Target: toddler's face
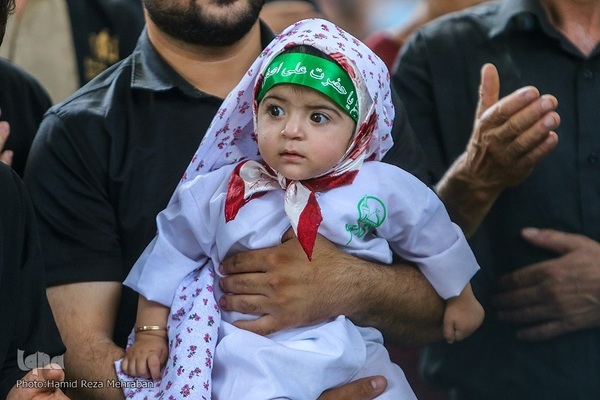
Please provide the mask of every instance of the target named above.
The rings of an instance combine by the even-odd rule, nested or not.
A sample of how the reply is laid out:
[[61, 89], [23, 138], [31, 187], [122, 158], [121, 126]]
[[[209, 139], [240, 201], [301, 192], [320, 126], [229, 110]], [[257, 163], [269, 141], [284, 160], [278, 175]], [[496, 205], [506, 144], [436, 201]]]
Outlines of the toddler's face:
[[316, 177], [325, 173], [341, 160], [349, 146], [355, 129], [355, 122], [329, 98], [313, 89], [293, 84], [278, 84], [267, 92], [259, 105], [257, 113], [257, 134], [259, 151], [265, 162], [290, 180], [303, 180]]

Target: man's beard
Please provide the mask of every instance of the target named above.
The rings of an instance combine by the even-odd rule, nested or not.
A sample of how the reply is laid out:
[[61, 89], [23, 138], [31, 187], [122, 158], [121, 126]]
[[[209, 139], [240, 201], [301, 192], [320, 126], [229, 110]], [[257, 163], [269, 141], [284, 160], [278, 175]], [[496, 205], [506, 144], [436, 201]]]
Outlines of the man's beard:
[[[177, 7], [168, 5], [169, 1], [161, 0], [144, 0], [144, 4], [150, 18], [157, 27], [167, 34], [175, 38], [188, 43], [210, 47], [228, 46], [237, 42], [247, 34], [258, 19], [265, 0], [248, 0], [246, 10], [219, 19], [205, 13], [201, 6], [197, 5], [194, 0], [190, 0], [187, 6]], [[229, 4], [233, 0], [217, 0], [216, 2], [224, 5]]]

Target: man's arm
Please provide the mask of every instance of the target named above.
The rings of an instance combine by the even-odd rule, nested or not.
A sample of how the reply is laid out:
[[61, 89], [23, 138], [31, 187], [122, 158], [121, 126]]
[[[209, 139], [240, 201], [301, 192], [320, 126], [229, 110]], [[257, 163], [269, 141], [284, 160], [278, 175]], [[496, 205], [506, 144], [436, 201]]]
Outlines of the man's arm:
[[475, 118], [474, 130], [465, 151], [451, 166], [436, 186], [436, 191], [446, 206], [451, 217], [463, 230], [468, 238], [473, 234], [500, 194], [506, 188], [517, 185], [527, 178], [537, 163], [551, 152], [558, 144], [558, 137], [554, 131], [560, 123], [560, 117], [555, 111], [557, 104], [556, 98], [549, 95], [540, 95], [537, 89], [530, 87], [525, 87], [499, 100], [500, 83], [497, 70], [492, 64], [485, 64], [481, 72], [480, 96]]
[[[558, 139], [555, 132], [560, 120], [555, 111], [557, 101], [551, 96], [539, 96], [533, 88], [524, 88], [498, 101], [498, 76], [494, 66], [486, 65], [482, 70], [482, 81], [475, 129], [466, 150], [452, 166], [437, 186], [437, 191], [453, 217], [462, 227], [468, 236], [474, 232], [502, 191], [523, 181], [539, 161], [556, 147]], [[522, 233], [523, 237], [533, 245], [556, 253], [557, 257], [526, 266], [500, 277], [498, 284], [499, 292], [494, 298], [498, 318], [517, 327], [517, 337], [522, 340], [541, 341], [571, 332], [600, 327], [600, 293], [598, 259], [600, 244], [585, 236], [548, 229], [525, 228]]]
[[[122, 391], [117, 388], [107, 388], [107, 382], [117, 379], [113, 363], [124, 355], [124, 350], [114, 344], [112, 337], [117, 311], [121, 294], [121, 282], [82, 282], [64, 285], [54, 286], [47, 289], [47, 295], [63, 340], [67, 348], [65, 355], [65, 371], [67, 381], [77, 380], [77, 389], [69, 389], [67, 393], [70, 397], [83, 400], [88, 399], [108, 400], [124, 398]], [[103, 388], [85, 388], [83, 382], [95, 383], [99, 381]]]
[[229, 294], [220, 298], [220, 304], [223, 309], [264, 315], [255, 321], [238, 321], [234, 325], [264, 335], [290, 327], [309, 325], [340, 315], [346, 315], [359, 325], [377, 327], [392, 340], [408, 346], [416, 346], [441, 339], [444, 304], [431, 285], [415, 267], [405, 264], [391, 266], [372, 263], [346, 254], [324, 238], [319, 236], [315, 245], [312, 262], [308, 261], [295, 237], [274, 248], [257, 250], [238, 254], [223, 261], [220, 271], [227, 276], [220, 281], [224, 292]]

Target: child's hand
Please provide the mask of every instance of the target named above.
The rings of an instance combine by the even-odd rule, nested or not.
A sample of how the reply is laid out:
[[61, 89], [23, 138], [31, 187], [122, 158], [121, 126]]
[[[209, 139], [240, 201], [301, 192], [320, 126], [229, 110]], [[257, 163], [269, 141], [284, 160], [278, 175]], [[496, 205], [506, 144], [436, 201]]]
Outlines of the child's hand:
[[161, 370], [166, 362], [168, 355], [167, 336], [166, 332], [161, 332], [148, 331], [144, 332], [137, 332], [134, 343], [127, 351], [122, 362], [121, 367], [122, 371], [127, 375], [146, 378], [151, 378], [158, 381], [161, 377]]
[[446, 309], [444, 315], [444, 336], [448, 343], [452, 344], [453, 342], [462, 340], [471, 335], [481, 324], [484, 318], [484, 312], [483, 308], [474, 295], [469, 284], [459, 296], [452, 298], [447, 301]]

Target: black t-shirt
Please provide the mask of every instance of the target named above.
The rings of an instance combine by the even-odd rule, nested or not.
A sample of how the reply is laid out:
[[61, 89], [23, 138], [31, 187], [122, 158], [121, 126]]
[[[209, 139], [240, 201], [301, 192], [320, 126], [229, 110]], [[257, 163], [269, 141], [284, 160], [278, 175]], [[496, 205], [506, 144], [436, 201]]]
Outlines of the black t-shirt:
[[477, 7], [444, 17], [420, 29], [405, 46], [401, 54], [394, 80], [407, 111], [409, 119], [430, 161], [431, 172], [436, 181], [464, 150], [471, 134], [477, 104], [481, 66], [492, 62], [500, 73], [500, 98], [526, 85], [536, 86], [542, 92], [557, 96], [561, 124], [557, 131], [559, 142], [555, 150], [537, 165], [524, 182], [503, 192], [470, 242], [482, 268], [472, 281], [475, 292], [486, 309], [486, 321], [474, 335], [463, 342], [428, 348], [425, 373], [437, 385], [457, 386], [462, 394], [456, 399], [600, 399], [600, 328], [580, 331], [537, 343], [516, 340], [515, 326], [498, 320], [489, 299], [496, 293], [497, 277], [522, 267], [555, 258], [560, 254], [531, 246], [521, 237], [520, 230], [525, 227], [549, 228], [581, 234], [600, 242], [600, 112], [600, 47], [587, 58], [550, 24], [538, 0], [507, 0], [500, 2], [486, 2]]
[[[49, 286], [85, 281], [123, 281], [136, 260], [156, 233], [155, 217], [166, 205], [221, 103], [222, 99], [199, 92], [165, 63], [153, 49], [144, 31], [133, 54], [92, 81], [63, 104], [52, 108], [45, 117], [33, 146], [25, 178], [39, 216], [40, 229], [47, 265]], [[400, 116], [395, 125], [403, 145], [390, 154], [390, 160], [403, 160], [408, 169], [417, 171], [422, 159], [420, 149]], [[114, 337], [116, 343], [123, 346], [135, 320], [137, 296], [125, 286]], [[262, 42], [265, 47], [274, 35], [262, 25]]]
[[44, 275], [44, 267], [33, 208], [21, 179], [7, 166], [0, 162], [0, 342], [0, 398], [4, 399], [15, 383], [27, 373], [31, 362], [27, 357], [36, 353], [40, 361], [51, 359], [65, 351], [46, 298]]
[[[199, 92], [171, 69], [153, 49], [144, 31], [140, 38], [139, 46], [130, 57], [110, 68], [74, 94], [69, 100], [49, 110], [42, 123], [32, 149], [25, 176], [39, 219], [40, 234], [47, 264], [47, 277], [49, 286], [84, 281], [123, 281], [136, 259], [156, 233], [155, 217], [166, 205], [222, 100]], [[129, 288], [124, 287], [120, 310], [115, 330], [115, 342], [123, 346], [134, 321], [137, 298]]]
[[33, 76], [3, 58], [0, 58], [0, 121], [7, 121], [10, 125], [10, 134], [3, 150], [12, 150], [14, 153], [12, 167], [22, 177], [31, 144], [44, 114], [52, 104], [48, 94]]

